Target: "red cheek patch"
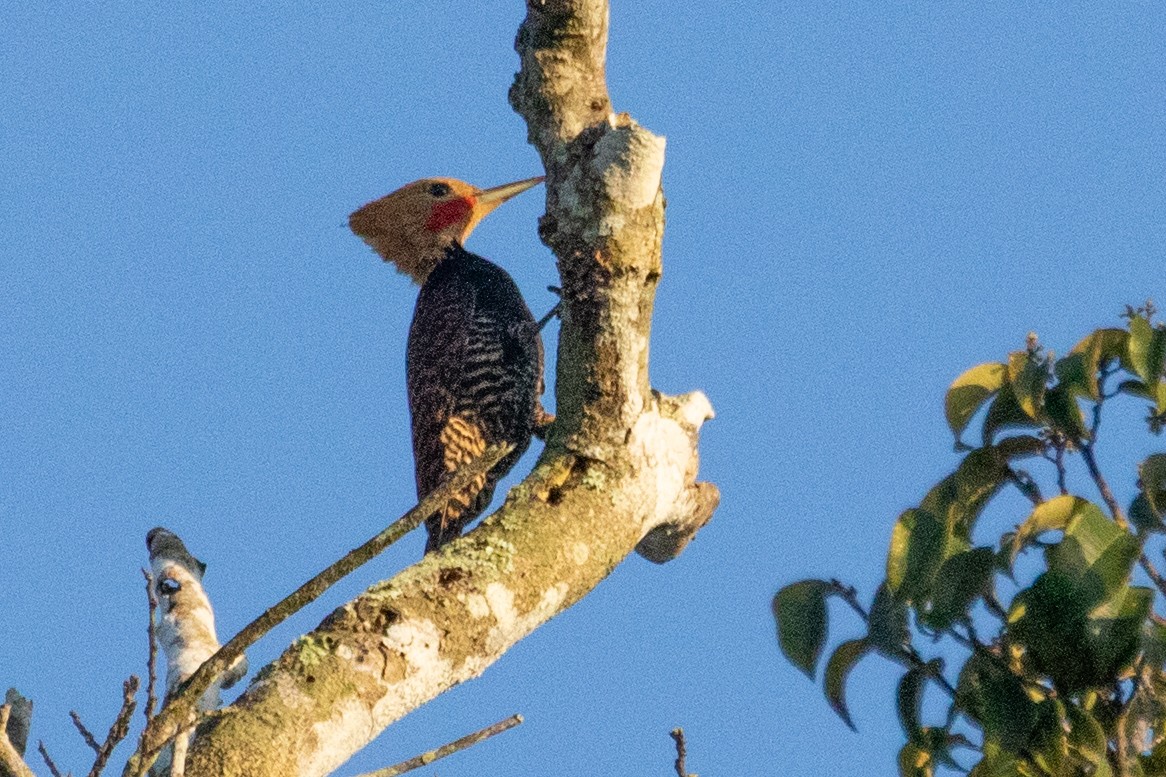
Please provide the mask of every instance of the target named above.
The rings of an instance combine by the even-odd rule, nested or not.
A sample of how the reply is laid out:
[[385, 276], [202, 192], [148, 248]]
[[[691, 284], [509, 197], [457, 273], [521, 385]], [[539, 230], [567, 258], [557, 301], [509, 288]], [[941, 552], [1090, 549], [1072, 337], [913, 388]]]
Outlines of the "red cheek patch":
[[434, 205], [425, 226], [428, 231], [439, 232], [454, 224], [467, 221], [474, 207], [471, 199], [464, 198], [457, 198]]

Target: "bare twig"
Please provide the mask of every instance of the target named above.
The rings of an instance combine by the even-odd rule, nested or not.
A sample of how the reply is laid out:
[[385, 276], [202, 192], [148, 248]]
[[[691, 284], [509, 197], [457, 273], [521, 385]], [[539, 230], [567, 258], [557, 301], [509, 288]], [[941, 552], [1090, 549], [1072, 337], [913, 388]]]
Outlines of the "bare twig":
[[451, 754], [465, 749], [516, 726], [523, 722], [523, 718], [519, 713], [445, 745], [389, 767], [360, 775], [358, 777], [393, 777], [424, 766]]
[[1097, 464], [1093, 449], [1093, 443], [1083, 443], [1080, 447], [1081, 454], [1093, 479], [1115, 522], [1123, 528], [1128, 528], [1128, 521]]
[[691, 777], [686, 770], [686, 743], [683, 729], [679, 727], [669, 733], [675, 742], [677, 755], [674, 766], [678, 777]]
[[43, 741], [38, 741], [38, 750], [50, 771], [53, 777], [62, 777], [62, 774], [49, 754]]
[[1160, 592], [1166, 595], [1166, 578], [1154, 567], [1145, 553], [1140, 554], [1139, 563], [1142, 568]]
[[1019, 471], [1009, 467], [1007, 470], [1007, 476], [1010, 482], [1012, 482], [1023, 495], [1031, 501], [1034, 506], [1040, 505], [1044, 500], [1038, 485], [1036, 483], [1026, 471], [1020, 470]]
[[[905, 644], [898, 652], [898, 657], [911, 666], [927, 670], [927, 676], [935, 680], [953, 700], [957, 694], [955, 687], [939, 672], [932, 669], [929, 662], [923, 658], [911, 644]], [[862, 606], [857, 597], [857, 590], [852, 586], [848, 586], [835, 579], [830, 581], [833, 593], [839, 596], [845, 602], [868, 624], [870, 619], [869, 613]]]
[[95, 754], [101, 753], [101, 746], [96, 740], [94, 736], [83, 723], [76, 711], [71, 710], [69, 714], [76, 728], [86, 743]]
[[164, 746], [185, 729], [198, 701], [211, 685], [228, 670], [245, 650], [273, 628], [316, 599], [335, 583], [374, 557], [418, 526], [454, 494], [485, 473], [513, 449], [509, 444], [489, 448], [479, 457], [460, 467], [449, 481], [420, 501], [417, 505], [376, 535], [319, 573], [246, 626], [201, 665], [182, 687], [164, 706], [143, 731], [137, 752], [129, 760], [122, 774], [140, 777], [145, 773]]
[[148, 636], [147, 685], [146, 702], [144, 710], [147, 725], [152, 720], [157, 703], [156, 690], [157, 641], [155, 630], [156, 613], [158, 605], [158, 600], [154, 585], [154, 579], [151, 573], [143, 567], [142, 573], [145, 580], [148, 602]]
[[10, 740], [8, 733], [8, 725], [12, 708], [11, 704], [6, 703], [0, 706], [0, 773], [6, 777], [34, 777], [33, 773], [23, 759], [21, 754]]
[[559, 315], [562, 307], [562, 302], [560, 301], [553, 306], [537, 323], [537, 327], [540, 331], [554, 318]]
[[114, 749], [128, 735], [130, 721], [136, 706], [135, 696], [139, 688], [140, 682], [138, 676], [130, 676], [123, 684], [123, 704], [114, 722], [111, 726], [104, 742], [100, 747], [88, 777], [99, 777]]

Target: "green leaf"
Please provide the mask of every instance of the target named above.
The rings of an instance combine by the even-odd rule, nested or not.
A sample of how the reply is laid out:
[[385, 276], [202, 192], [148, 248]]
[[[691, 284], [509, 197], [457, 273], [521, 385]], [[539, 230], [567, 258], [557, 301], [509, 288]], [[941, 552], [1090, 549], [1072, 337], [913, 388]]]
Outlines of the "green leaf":
[[1027, 761], [990, 743], [986, 743], [983, 748], [984, 756], [969, 772], [968, 777], [1039, 777], [1046, 777]]
[[1088, 352], [1072, 352], [1054, 363], [1054, 373], [1060, 386], [1075, 396], [1082, 396], [1096, 401], [1098, 397], [1097, 372], [1096, 365], [1092, 363]]
[[812, 679], [827, 636], [828, 620], [826, 598], [831, 588], [829, 583], [819, 580], [803, 580], [783, 587], [773, 598], [772, 609], [777, 627], [779, 644], [787, 659]]
[[1081, 587], [1078, 580], [1062, 571], [1051, 570], [1038, 577], [1031, 587], [1020, 592], [1013, 598], [1009, 615], [1010, 630], [1015, 641], [1024, 647], [1037, 671], [1050, 677], [1062, 693], [1074, 693], [1092, 686], [1095, 676], [1092, 663], [1085, 654], [1088, 611], [1097, 603]]
[[947, 559], [939, 569], [933, 590], [929, 608], [921, 619], [927, 626], [937, 631], [946, 630], [952, 623], [968, 618], [971, 604], [986, 592], [992, 575], [994, 556], [992, 548], [978, 547], [969, 551], [957, 554]]
[[909, 741], [918, 741], [921, 728], [922, 701], [929, 670], [923, 666], [916, 665], [907, 671], [900, 680], [897, 691], [897, 708], [900, 722]]
[[989, 742], [1001, 749], [1015, 753], [1021, 752], [1028, 744], [1031, 733], [1037, 722], [1037, 708], [1024, 689], [1020, 679], [1009, 671], [1000, 658], [977, 651], [966, 663], [960, 675], [957, 691], [957, 703], [983, 728], [985, 739], [985, 755], [989, 753]]
[[912, 742], [907, 742], [899, 752], [898, 763], [900, 777], [932, 777], [935, 772], [935, 763], [932, 753], [924, 747]]
[[1133, 564], [1140, 552], [1140, 544], [1130, 532], [1111, 521], [1093, 503], [1087, 503], [1069, 520], [1063, 540], [1048, 551], [1047, 560], [1050, 571], [1059, 570], [1080, 580], [1082, 586], [1087, 586], [1095, 604], [1109, 598], [1128, 581]]
[[1019, 435], [1005, 438], [996, 443], [996, 449], [1009, 460], [1014, 459], [1042, 455], [1045, 450], [1045, 443], [1040, 439], [1031, 435]]
[[1003, 429], [1016, 428], [1039, 428], [1042, 424], [1030, 417], [1021, 407], [1010, 384], [1004, 385], [989, 406], [984, 422], [982, 432], [982, 444], [986, 446], [991, 445], [997, 433]]
[[824, 681], [824, 690], [828, 703], [848, 727], [856, 731], [847, 708], [845, 698], [845, 683], [850, 672], [860, 659], [873, 649], [866, 639], [856, 639], [841, 643], [835, 650], [827, 662]]
[[1022, 550], [1043, 532], [1056, 530], [1063, 531], [1073, 517], [1089, 510], [1099, 511], [1097, 507], [1087, 500], [1069, 495], [1061, 495], [1048, 500], [1035, 507], [1024, 523], [1020, 525], [1012, 540], [1012, 550], [1011, 557], [1013, 561]]
[[1040, 420], [1045, 391], [1049, 376], [1047, 363], [1040, 355], [1027, 351], [1017, 351], [1009, 354], [1008, 369], [1008, 378], [1019, 407], [1029, 419]]
[[989, 501], [1009, 479], [1010, 473], [1007, 457], [994, 447], [983, 447], [968, 453], [956, 471], [954, 501], [949, 505], [948, 517], [957, 536], [970, 542], [971, 533], [975, 520]]
[[1152, 596], [1149, 589], [1127, 588], [1129, 576], [1141, 546], [1133, 535], [1105, 518], [1095, 506], [1089, 505], [1073, 514], [1066, 527], [1064, 539], [1047, 552], [1048, 571], [1038, 577], [1034, 584], [1014, 597], [1009, 619], [1013, 636], [1025, 647], [1036, 668], [1051, 678], [1062, 693], [1075, 693], [1093, 687], [1112, 684], [1118, 670], [1133, 659]]
[[1079, 758], [1094, 767], [1093, 776], [1099, 777], [1102, 768], [1109, 769], [1106, 758], [1107, 748], [1107, 735], [1092, 713], [1073, 703], [1065, 704], [1064, 710], [1067, 726], [1067, 739], [1070, 750]]
[[1152, 454], [1139, 465], [1139, 486], [1148, 505], [1158, 517], [1166, 517], [1166, 454]]
[[1115, 678], [1133, 662], [1142, 643], [1145, 624], [1149, 616], [1155, 592], [1150, 588], [1130, 586], [1122, 591], [1090, 613], [1088, 638], [1089, 642], [1089, 653], [1096, 666], [1097, 678]]
[[945, 400], [945, 412], [948, 423], [957, 441], [971, 419], [984, 403], [998, 391], [1004, 383], [1008, 369], [1003, 363], [985, 363], [967, 370], [952, 383], [947, 392]]
[[868, 636], [870, 644], [881, 652], [891, 655], [900, 654], [904, 645], [910, 638], [906, 605], [892, 594], [886, 582], [878, 588], [870, 611]]
[[1087, 439], [1089, 435], [1082, 412], [1076, 400], [1065, 388], [1058, 386], [1048, 391], [1045, 397], [1045, 411], [1051, 426], [1061, 432], [1071, 440], [1076, 441]]
[[1037, 722], [1031, 735], [1029, 744], [1026, 748], [1033, 762], [1050, 775], [1070, 774], [1071, 761], [1068, 744], [1061, 722], [1062, 713], [1064, 706], [1059, 699], [1050, 699], [1037, 704]]
[[1142, 647], [1147, 665], [1159, 667], [1166, 665], [1166, 625], [1160, 624], [1153, 620], [1148, 620], [1143, 624], [1142, 635]]
[[1098, 373], [1102, 366], [1115, 359], [1120, 359], [1126, 357], [1128, 334], [1124, 329], [1106, 328], [1094, 331], [1075, 346], [1067, 357], [1057, 362], [1055, 370], [1058, 379], [1072, 396], [1084, 396], [1094, 401], [1100, 400]]
[[913, 601], [925, 599], [935, 575], [946, 556], [951, 535], [945, 523], [935, 516], [921, 509], [912, 509], [904, 512], [899, 518], [893, 531], [890, 551], [887, 563], [887, 582], [891, 590], [900, 600]]
[[934, 516], [948, 527], [949, 534], [955, 541], [949, 543], [944, 557], [971, 547], [970, 537], [976, 520], [989, 501], [1010, 478], [1007, 456], [997, 447], [987, 446], [973, 450], [964, 457], [956, 471], [931, 488], [920, 504], [920, 509]]
[[1166, 360], [1166, 328], [1153, 326], [1142, 316], [1135, 316], [1130, 319], [1128, 350], [1128, 358], [1133, 371], [1144, 381], [1153, 385], [1161, 378]]
[[1166, 777], [1166, 739], [1156, 745], [1149, 754], [1140, 757], [1140, 764], [1143, 770], [1145, 777]]
[[1157, 401], [1157, 392], [1145, 383], [1138, 380], [1125, 380], [1120, 383], [1118, 387], [1119, 391], [1126, 394], [1155, 402]]
[[1145, 494], [1139, 493], [1132, 501], [1128, 511], [1129, 519], [1140, 532], [1157, 532], [1166, 531], [1166, 526], [1161, 517], [1150, 505]]

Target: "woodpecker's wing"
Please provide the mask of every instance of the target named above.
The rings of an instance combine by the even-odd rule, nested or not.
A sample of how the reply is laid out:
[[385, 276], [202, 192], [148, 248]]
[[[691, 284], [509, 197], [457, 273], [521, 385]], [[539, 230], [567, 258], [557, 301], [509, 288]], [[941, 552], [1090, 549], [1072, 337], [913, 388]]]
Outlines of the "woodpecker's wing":
[[408, 396], [412, 419], [412, 432], [418, 497], [422, 497], [438, 486], [447, 475], [443, 434], [455, 410], [464, 372], [467, 340], [475, 308], [475, 291], [471, 285], [454, 280], [437, 286], [423, 286], [417, 302], [408, 340], [406, 373]]

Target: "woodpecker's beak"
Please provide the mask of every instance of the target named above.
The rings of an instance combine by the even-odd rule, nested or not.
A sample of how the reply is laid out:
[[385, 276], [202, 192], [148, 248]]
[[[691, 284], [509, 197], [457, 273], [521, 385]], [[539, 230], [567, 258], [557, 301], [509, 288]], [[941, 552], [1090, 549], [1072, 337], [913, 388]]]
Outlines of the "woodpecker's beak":
[[544, 181], [545, 176], [540, 176], [486, 189], [477, 191], [474, 196], [479, 217], [485, 215], [506, 201], [518, 194], [527, 190]]

